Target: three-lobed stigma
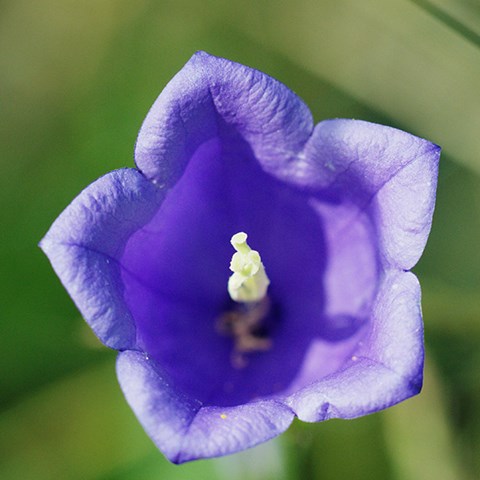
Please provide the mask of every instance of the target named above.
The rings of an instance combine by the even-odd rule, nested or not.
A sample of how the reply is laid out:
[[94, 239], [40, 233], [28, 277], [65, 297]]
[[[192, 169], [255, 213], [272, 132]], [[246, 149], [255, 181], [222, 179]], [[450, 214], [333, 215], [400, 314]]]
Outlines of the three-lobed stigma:
[[245, 232], [240, 232], [232, 236], [231, 243], [236, 251], [232, 258], [230, 265], [230, 269], [233, 273], [230, 277], [228, 283], [228, 292], [233, 301], [249, 303], [261, 301], [265, 297], [270, 281], [266, 274], [259, 252], [250, 248], [246, 241], [248, 237]]

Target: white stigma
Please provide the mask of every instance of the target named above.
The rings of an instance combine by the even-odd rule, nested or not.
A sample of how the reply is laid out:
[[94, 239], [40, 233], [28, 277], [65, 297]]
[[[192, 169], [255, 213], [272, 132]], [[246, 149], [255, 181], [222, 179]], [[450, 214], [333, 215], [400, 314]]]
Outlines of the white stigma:
[[237, 252], [232, 257], [230, 265], [230, 270], [234, 272], [230, 277], [228, 283], [228, 292], [233, 300], [239, 302], [258, 302], [264, 298], [270, 281], [267, 276], [258, 251], [252, 250], [246, 242], [247, 238], [247, 234], [242, 231], [232, 236], [231, 243]]

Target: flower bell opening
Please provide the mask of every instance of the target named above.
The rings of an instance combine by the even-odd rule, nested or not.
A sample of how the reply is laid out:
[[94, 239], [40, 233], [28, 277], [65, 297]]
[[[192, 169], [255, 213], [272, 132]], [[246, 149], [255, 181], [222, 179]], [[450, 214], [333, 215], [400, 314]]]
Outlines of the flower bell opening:
[[[111, 171], [84, 190], [57, 219], [40, 244], [86, 320], [104, 344], [119, 351], [116, 371], [127, 400], [156, 445], [174, 463], [229, 454], [257, 445], [285, 431], [295, 416], [307, 422], [362, 416], [389, 407], [419, 392], [423, 376], [423, 331], [418, 280], [409, 270], [415, 265], [424, 249], [432, 219], [440, 147], [396, 129], [357, 120], [333, 119], [315, 124], [307, 106], [289, 88], [256, 70], [199, 52], [185, 65], [155, 102], [142, 126], [135, 148], [136, 167]], [[233, 252], [227, 242], [240, 221], [259, 245], [271, 285], [258, 252], [249, 248], [245, 232], [232, 236]]]
[[270, 350], [272, 342], [263, 331], [263, 323], [270, 311], [270, 302], [267, 292], [270, 281], [267, 276], [258, 251], [252, 250], [246, 241], [248, 237], [246, 233], [240, 232], [232, 236], [231, 243], [236, 251], [231, 260], [230, 269], [233, 273], [230, 277], [228, 283], [228, 291], [231, 298], [235, 303], [234, 308], [225, 312], [220, 318], [218, 324], [218, 329], [221, 333], [232, 337], [234, 341], [234, 346], [231, 357], [232, 366], [236, 368], [243, 368], [247, 366], [246, 354]]

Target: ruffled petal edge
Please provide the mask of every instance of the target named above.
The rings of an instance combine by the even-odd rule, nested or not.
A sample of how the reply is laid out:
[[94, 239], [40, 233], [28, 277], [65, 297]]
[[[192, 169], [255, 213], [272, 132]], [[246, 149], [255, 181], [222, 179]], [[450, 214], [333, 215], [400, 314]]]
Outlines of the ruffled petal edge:
[[55, 271], [84, 318], [102, 342], [109, 347], [117, 349], [134, 348], [136, 341], [136, 330], [134, 321], [125, 303], [123, 296], [123, 287], [120, 276], [121, 265], [119, 259], [124, 246], [130, 235], [148, 221], [158, 208], [163, 198], [163, 193], [147, 180], [135, 169], [121, 169], [105, 175], [86, 188], [58, 217], [40, 243], [40, 246], [49, 259]]
[[273, 438], [286, 430], [294, 418], [294, 414], [289, 407], [273, 399], [258, 400], [242, 405], [230, 407], [207, 406], [177, 391], [156, 362], [145, 354], [133, 351], [120, 352], [117, 361], [117, 373], [120, 385], [128, 402], [146, 431], [156, 445], [172, 463], [182, 463], [196, 459], [216, 457], [233, 453], [249, 448]]
[[286, 402], [295, 412], [301, 420], [312, 422], [326, 420], [330, 418], [353, 418], [372, 413], [391, 406], [419, 393], [422, 387], [424, 355], [423, 336], [423, 325], [420, 304], [420, 287], [416, 278], [411, 272], [390, 272], [385, 276], [375, 302], [371, 320], [372, 328], [369, 336], [360, 342], [357, 349], [341, 370], [292, 394]]
[[316, 127], [297, 163], [298, 176], [292, 169], [292, 181], [305, 187], [331, 192], [341, 198], [347, 198], [369, 213], [376, 227], [380, 245], [380, 259], [386, 268], [397, 268], [408, 270], [414, 266], [422, 254], [430, 231], [435, 203], [440, 147], [428, 141], [394, 128], [359, 120], [335, 119], [321, 122]]
[[172, 185], [180, 177], [193, 154], [202, 144], [225, 133], [226, 126], [248, 143], [254, 154], [264, 169], [276, 175], [282, 170], [290, 170], [289, 163], [304, 146], [314, 128], [310, 111], [300, 98], [279, 81], [255, 69], [198, 51], [166, 86], [152, 106], [143, 123], [138, 136], [135, 152], [135, 160], [138, 167], [147, 177], [162, 185]]

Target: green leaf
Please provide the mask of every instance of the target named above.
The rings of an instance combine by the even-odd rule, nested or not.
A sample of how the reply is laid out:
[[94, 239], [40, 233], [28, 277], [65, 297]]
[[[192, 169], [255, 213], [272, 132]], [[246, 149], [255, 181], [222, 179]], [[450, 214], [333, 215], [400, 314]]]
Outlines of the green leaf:
[[393, 119], [398, 125], [440, 144], [448, 154], [474, 171], [480, 172], [480, 161], [478, 155], [480, 148], [480, 97], [477, 92], [480, 81], [480, 49], [447, 25], [414, 3], [403, 0], [384, 1], [380, 0], [325, 0], [321, 2], [314, 0], [300, 0], [296, 2], [254, 2], [258, 17], [269, 18], [262, 29], [250, 28], [244, 11], [237, 11], [237, 17], [244, 15], [244, 27], [253, 37], [285, 55], [305, 68], [347, 92], [366, 105]]
[[314, 424], [307, 424], [296, 420], [285, 436], [287, 462], [291, 478], [303, 478], [325, 480], [333, 480], [347, 478], [358, 480], [366, 480], [390, 478], [391, 471], [385, 447], [380, 419], [378, 415], [372, 415], [351, 420], [329, 420], [325, 422]]
[[117, 384], [113, 362], [109, 362], [54, 384], [0, 415], [0, 479], [5, 480], [48, 480], [52, 479], [87, 480], [109, 480], [165, 478], [176, 480], [216, 480], [222, 478], [249, 480], [282, 480], [284, 468], [278, 441], [271, 442], [233, 456], [218, 459], [199, 461], [177, 466], [168, 462], [148, 438], [128, 406]]
[[449, 419], [442, 386], [439, 378], [433, 367], [431, 359], [427, 359], [427, 364], [424, 387], [420, 395], [389, 409], [382, 413], [386, 442], [395, 470], [395, 479], [400, 480], [460, 480], [468, 478], [460, 462], [458, 453], [455, 449], [455, 436]]

